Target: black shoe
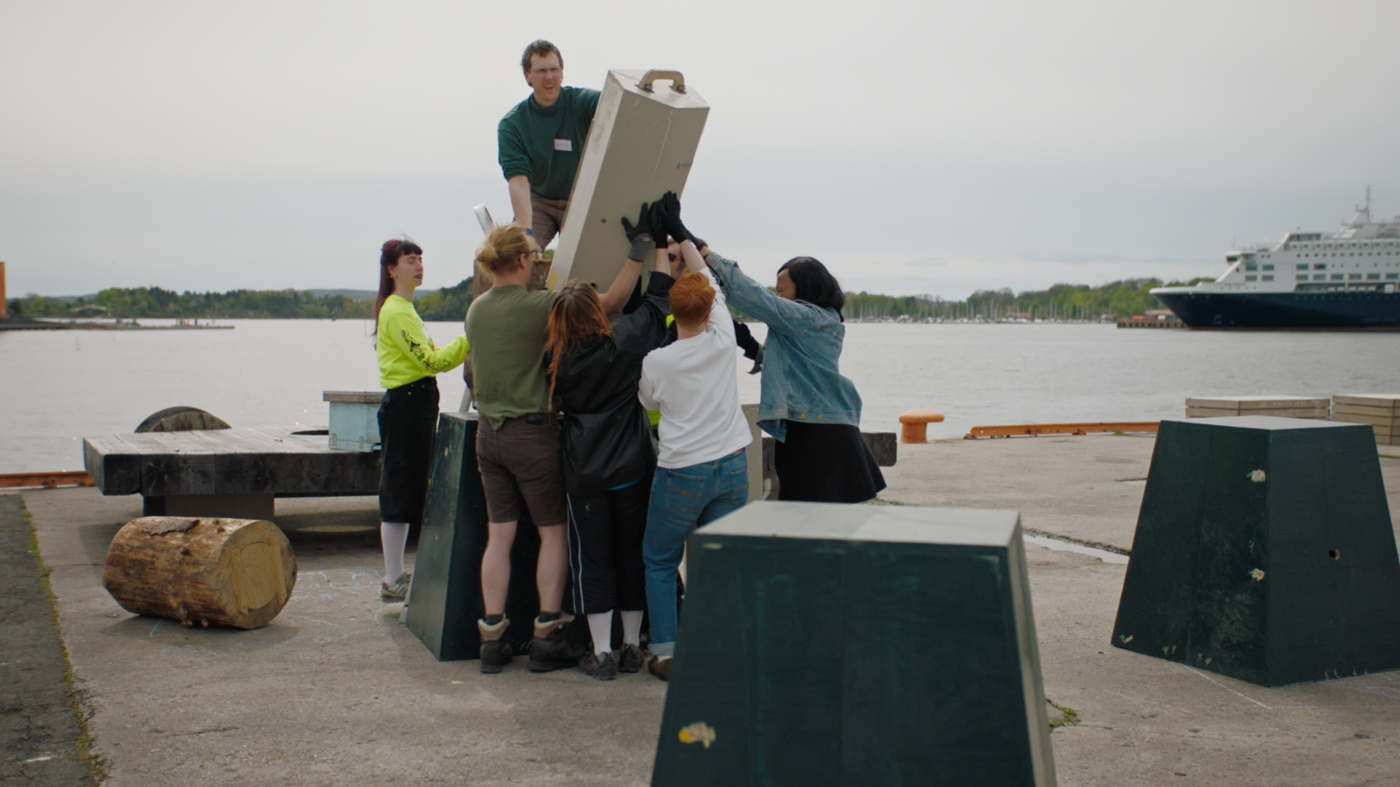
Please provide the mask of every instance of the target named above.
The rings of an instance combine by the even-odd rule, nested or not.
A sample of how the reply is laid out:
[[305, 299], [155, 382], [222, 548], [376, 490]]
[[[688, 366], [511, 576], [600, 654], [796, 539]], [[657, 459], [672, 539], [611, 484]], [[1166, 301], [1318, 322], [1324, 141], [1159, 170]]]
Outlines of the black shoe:
[[602, 656], [590, 651], [578, 664], [579, 668], [584, 672], [596, 679], [606, 681], [613, 680], [618, 672], [618, 667], [611, 653], [605, 652]]
[[557, 620], [542, 624], [537, 618], [534, 625], [535, 636], [531, 642], [528, 666], [531, 672], [544, 672], [578, 666], [583, 653], [580, 649], [565, 639], [565, 628], [574, 617], [566, 614]]
[[625, 644], [620, 652], [618, 660], [618, 671], [625, 673], [635, 673], [640, 672], [645, 663], [645, 657], [639, 645]]
[[509, 620], [504, 620], [499, 624], [491, 627], [483, 621], [478, 622], [479, 631], [482, 639], [480, 649], [480, 673], [485, 674], [497, 674], [501, 672], [504, 666], [510, 663], [514, 654], [512, 646], [504, 637], [509, 624]]

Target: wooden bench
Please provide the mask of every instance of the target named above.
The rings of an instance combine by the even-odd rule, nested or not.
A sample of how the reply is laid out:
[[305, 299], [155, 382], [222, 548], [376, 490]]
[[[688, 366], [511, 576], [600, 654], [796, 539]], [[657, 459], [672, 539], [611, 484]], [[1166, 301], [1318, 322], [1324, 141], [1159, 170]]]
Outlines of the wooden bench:
[[271, 519], [276, 497], [377, 495], [380, 475], [380, 453], [330, 449], [326, 429], [271, 427], [107, 435], [84, 438], [84, 467], [104, 495], [142, 494], [144, 515], [207, 516]]

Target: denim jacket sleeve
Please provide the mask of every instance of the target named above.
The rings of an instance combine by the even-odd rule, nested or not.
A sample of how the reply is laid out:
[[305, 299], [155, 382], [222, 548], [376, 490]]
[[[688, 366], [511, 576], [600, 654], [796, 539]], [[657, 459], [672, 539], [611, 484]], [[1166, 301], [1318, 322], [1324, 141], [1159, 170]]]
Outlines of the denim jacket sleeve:
[[755, 281], [741, 270], [736, 263], [714, 252], [705, 258], [707, 264], [724, 289], [728, 302], [741, 312], [766, 324], [771, 330], [785, 334], [796, 334], [810, 328], [815, 320], [820, 319], [820, 309], [803, 301], [793, 301], [782, 298]]

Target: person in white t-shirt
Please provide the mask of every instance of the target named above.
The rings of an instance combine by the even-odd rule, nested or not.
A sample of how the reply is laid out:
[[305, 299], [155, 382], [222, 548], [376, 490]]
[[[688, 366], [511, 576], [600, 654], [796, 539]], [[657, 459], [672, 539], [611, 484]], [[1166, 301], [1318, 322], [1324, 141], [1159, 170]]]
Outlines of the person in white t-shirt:
[[687, 238], [680, 247], [688, 272], [680, 277], [670, 291], [670, 303], [679, 335], [675, 343], [651, 352], [644, 359], [638, 398], [647, 409], [660, 410], [658, 464], [654, 475], [643, 546], [651, 640], [649, 672], [667, 681], [677, 633], [676, 580], [686, 540], [693, 528], [703, 526], [745, 505], [748, 497], [747, 466], [744, 449], [753, 439], [741, 408], [737, 390], [734, 327], [721, 293], [696, 244]]

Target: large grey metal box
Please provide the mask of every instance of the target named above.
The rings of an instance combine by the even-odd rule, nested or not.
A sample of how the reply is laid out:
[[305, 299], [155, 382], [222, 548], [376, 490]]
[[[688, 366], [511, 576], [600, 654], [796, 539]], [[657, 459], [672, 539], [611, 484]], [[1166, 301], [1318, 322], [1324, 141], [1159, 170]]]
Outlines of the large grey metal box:
[[[619, 220], [625, 216], [635, 222], [641, 202], [650, 202], [671, 190], [682, 195], [710, 108], [677, 72], [611, 70], [605, 82], [578, 171], [546, 287], [556, 291], [572, 278], [595, 282], [605, 290], [621, 266], [630, 246]], [[652, 266], [643, 265], [644, 280]], [[641, 88], [652, 79], [650, 92]]]

